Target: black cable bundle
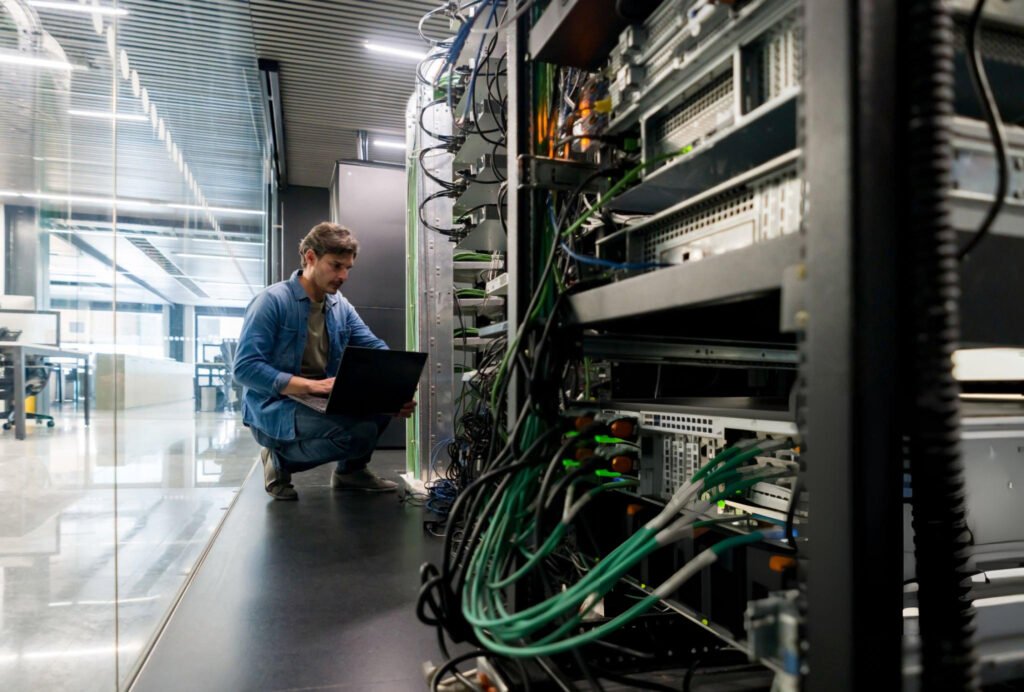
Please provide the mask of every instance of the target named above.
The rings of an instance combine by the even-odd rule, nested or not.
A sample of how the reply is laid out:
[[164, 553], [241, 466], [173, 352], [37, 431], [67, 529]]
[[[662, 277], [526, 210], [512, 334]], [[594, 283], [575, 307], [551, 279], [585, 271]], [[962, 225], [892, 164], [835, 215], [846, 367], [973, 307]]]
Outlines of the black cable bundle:
[[963, 467], [960, 450], [959, 388], [952, 374], [952, 354], [959, 341], [959, 282], [956, 239], [948, 199], [951, 182], [952, 148], [949, 121], [953, 114], [953, 22], [943, 0], [914, 0], [904, 5], [903, 30], [906, 112], [905, 241], [910, 272], [904, 292], [904, 369], [909, 372], [904, 425], [904, 445], [913, 483], [913, 511], [923, 669], [920, 689], [964, 690], [977, 688], [977, 665], [972, 643], [974, 611], [969, 598], [970, 574], [967, 565], [970, 541], [967, 524]]

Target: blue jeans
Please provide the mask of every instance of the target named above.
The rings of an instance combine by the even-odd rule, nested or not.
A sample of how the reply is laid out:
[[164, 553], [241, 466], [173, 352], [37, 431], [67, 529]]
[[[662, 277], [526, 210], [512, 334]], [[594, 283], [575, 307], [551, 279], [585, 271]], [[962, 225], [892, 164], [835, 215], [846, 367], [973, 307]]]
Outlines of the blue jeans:
[[290, 440], [277, 440], [252, 426], [251, 431], [259, 444], [275, 452], [270, 456], [279, 472], [291, 473], [305, 471], [330, 462], [337, 462], [337, 473], [352, 473], [367, 467], [379, 437], [392, 418], [385, 415], [368, 416], [324, 415], [299, 404], [295, 413], [295, 438]]

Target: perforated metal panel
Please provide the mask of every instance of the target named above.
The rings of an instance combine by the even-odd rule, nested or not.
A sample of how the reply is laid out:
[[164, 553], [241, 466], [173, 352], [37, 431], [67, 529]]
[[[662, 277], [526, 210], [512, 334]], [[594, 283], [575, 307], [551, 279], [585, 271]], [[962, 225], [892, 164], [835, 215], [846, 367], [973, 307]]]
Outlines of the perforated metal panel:
[[661, 441], [661, 481], [659, 493], [664, 499], [669, 499], [678, 488], [694, 476], [698, 470], [719, 452], [720, 443], [715, 439], [698, 435], [665, 435]]
[[765, 91], [765, 100], [771, 100], [786, 91], [799, 85], [800, 63], [800, 52], [797, 37], [797, 24], [794, 18], [782, 23], [765, 36], [762, 43], [762, 81]]
[[733, 119], [733, 106], [734, 78], [731, 70], [727, 70], [710, 82], [696, 90], [660, 120], [654, 130], [653, 136], [660, 149], [667, 152], [692, 144], [715, 132], [718, 128], [731, 123]]
[[652, 262], [679, 263], [695, 260], [747, 246], [797, 231], [799, 227], [802, 192], [803, 187], [795, 172], [791, 170], [722, 194], [698, 205], [681, 210], [644, 229], [643, 253], [644, 261]]
[[[1019, 66], [1024, 66], [1024, 40], [1018, 33], [992, 28], [982, 30], [981, 46], [983, 44], [986, 61], [993, 60]], [[966, 47], [966, 30], [965, 25], [959, 21], [956, 25], [955, 46], [958, 51], [964, 51]]]
[[708, 417], [671, 413], [642, 412], [641, 417], [641, 424], [645, 429], [700, 433], [711, 435], [715, 434], [714, 420]]

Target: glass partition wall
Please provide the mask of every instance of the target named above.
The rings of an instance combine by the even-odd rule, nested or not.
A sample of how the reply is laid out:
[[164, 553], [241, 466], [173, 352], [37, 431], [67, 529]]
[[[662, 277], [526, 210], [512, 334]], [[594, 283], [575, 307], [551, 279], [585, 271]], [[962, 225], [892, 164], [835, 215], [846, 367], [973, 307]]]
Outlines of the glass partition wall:
[[106, 690], [127, 688], [257, 457], [257, 447], [239, 421], [237, 389], [229, 375], [240, 312], [262, 286], [268, 153], [248, 5], [236, 2], [141, 0], [134, 2], [0, 0], [0, 327], [0, 398], [5, 421], [12, 412], [39, 415], [0, 433], [0, 685], [6, 690]]

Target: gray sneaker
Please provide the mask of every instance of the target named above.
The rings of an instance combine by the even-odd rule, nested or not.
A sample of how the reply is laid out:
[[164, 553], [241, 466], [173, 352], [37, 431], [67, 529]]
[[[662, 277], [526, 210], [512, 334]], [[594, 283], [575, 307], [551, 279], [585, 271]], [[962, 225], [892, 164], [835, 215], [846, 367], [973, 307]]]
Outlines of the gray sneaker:
[[260, 453], [265, 483], [265, 492], [276, 500], [293, 501], [298, 499], [298, 495], [290, 481], [290, 474], [285, 473], [279, 474], [271, 458], [271, 450], [263, 446]]
[[333, 471], [331, 477], [330, 486], [335, 489], [342, 490], [356, 490], [368, 492], [394, 492], [397, 488], [397, 483], [379, 477], [367, 468], [347, 474], [343, 474]]

